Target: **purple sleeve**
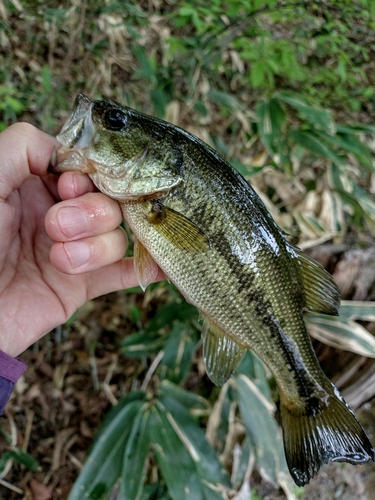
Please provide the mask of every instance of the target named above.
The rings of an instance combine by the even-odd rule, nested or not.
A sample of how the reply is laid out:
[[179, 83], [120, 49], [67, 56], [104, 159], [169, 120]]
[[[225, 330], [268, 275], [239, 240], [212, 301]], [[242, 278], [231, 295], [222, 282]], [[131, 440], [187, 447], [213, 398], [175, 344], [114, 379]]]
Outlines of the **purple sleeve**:
[[17, 381], [24, 372], [26, 370], [27, 366], [23, 361], [15, 359], [1, 351], [0, 352], [0, 415], [2, 414], [6, 404], [12, 392], [14, 386]]

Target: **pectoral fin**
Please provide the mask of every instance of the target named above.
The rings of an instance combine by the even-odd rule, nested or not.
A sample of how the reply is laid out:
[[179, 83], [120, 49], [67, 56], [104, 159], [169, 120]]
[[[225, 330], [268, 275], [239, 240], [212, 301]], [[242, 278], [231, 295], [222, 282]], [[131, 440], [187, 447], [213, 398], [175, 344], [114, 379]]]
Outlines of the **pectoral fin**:
[[156, 277], [158, 273], [158, 266], [151, 256], [147, 249], [143, 245], [143, 244], [136, 239], [134, 245], [134, 266], [138, 281], [143, 291], [145, 291], [148, 285], [153, 282]]
[[199, 227], [183, 215], [172, 209], [164, 206], [160, 200], [153, 200], [150, 214], [146, 218], [160, 234], [174, 244], [177, 248], [193, 252], [202, 252], [208, 250], [210, 246], [208, 240]]
[[337, 286], [332, 277], [320, 264], [310, 257], [302, 252], [299, 248], [292, 246], [293, 249], [297, 256], [301, 271], [306, 301], [305, 306], [305, 310], [315, 312], [332, 315], [338, 315], [338, 311], [340, 304], [340, 295]]
[[202, 330], [203, 348], [203, 352], [207, 373], [210, 378], [216, 385], [221, 386], [228, 380], [242, 359], [247, 349], [240, 346], [226, 336], [222, 329], [213, 324], [209, 319], [205, 317]]

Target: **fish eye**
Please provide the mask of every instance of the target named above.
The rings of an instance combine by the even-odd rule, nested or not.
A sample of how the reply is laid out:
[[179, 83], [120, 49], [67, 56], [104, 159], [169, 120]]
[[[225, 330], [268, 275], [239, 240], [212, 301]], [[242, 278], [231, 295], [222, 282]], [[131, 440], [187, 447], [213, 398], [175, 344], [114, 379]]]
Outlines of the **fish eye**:
[[112, 109], [110, 109], [105, 113], [104, 120], [107, 127], [111, 130], [116, 130], [116, 131], [120, 130], [125, 126], [127, 121], [127, 117], [125, 113], [120, 110]]

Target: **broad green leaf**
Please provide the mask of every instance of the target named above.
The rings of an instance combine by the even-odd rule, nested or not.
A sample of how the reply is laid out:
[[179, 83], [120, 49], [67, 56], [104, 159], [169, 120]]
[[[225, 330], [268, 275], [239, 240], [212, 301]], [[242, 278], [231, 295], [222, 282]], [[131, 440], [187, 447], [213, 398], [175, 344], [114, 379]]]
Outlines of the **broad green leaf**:
[[[229, 483], [215, 453], [206, 440], [203, 431], [191, 418], [189, 414], [182, 405], [170, 398], [163, 397], [152, 410], [150, 416], [149, 428], [152, 445], [159, 464], [168, 487], [169, 493], [173, 500], [187, 500], [193, 498], [197, 500], [222, 500]], [[163, 403], [173, 407], [171, 412]]]
[[233, 378], [234, 383], [239, 395], [239, 404], [241, 415], [252, 443], [255, 449], [257, 465], [262, 476], [269, 481], [274, 483], [281, 484], [289, 475], [284, 453], [280, 429], [277, 425], [273, 414], [275, 410], [275, 405], [262, 394], [252, 380], [244, 375], [240, 375]]
[[140, 410], [146, 403], [139, 400], [135, 400], [122, 407], [121, 411], [117, 412], [111, 421], [107, 422], [104, 430], [96, 441], [82, 470], [69, 496], [69, 500], [81, 500], [85, 499], [94, 500], [104, 500], [120, 477], [122, 472], [124, 452], [126, 445], [135, 417]]
[[40, 467], [38, 462], [28, 453], [24, 451], [20, 448], [18, 447], [13, 448], [15, 449], [9, 450], [9, 457], [13, 458], [19, 463], [25, 466], [29, 469], [35, 471], [39, 469]]
[[191, 457], [194, 461], [197, 472], [203, 485], [203, 490], [207, 499], [227, 498], [223, 494], [230, 485], [227, 474], [219, 460], [215, 451], [208, 442], [202, 429], [190, 415], [188, 411], [176, 400], [169, 396], [160, 396], [160, 401], [173, 418], [172, 424], [175, 430], [189, 451]]
[[[233, 461], [232, 482], [235, 489], [238, 490], [243, 482], [245, 478], [249, 468], [249, 464], [254, 463], [254, 449], [250, 440], [249, 436], [246, 437], [241, 446], [235, 445], [239, 448], [235, 448], [233, 452], [234, 457]], [[236, 452], [239, 456], [236, 461], [235, 457]], [[245, 479], [248, 480], [248, 478]]]
[[368, 219], [369, 224], [374, 228], [375, 212], [375, 202], [371, 199], [368, 196], [347, 174], [344, 168], [338, 165], [333, 164], [328, 167], [328, 181], [331, 188], [339, 191], [345, 196], [345, 200], [352, 204], [355, 208], [359, 208]]
[[132, 334], [126, 337], [122, 343], [122, 352], [126, 357], [133, 358], [140, 358], [149, 356], [162, 350], [168, 337], [167, 332], [152, 332], [144, 331], [144, 332]]
[[267, 399], [271, 400], [271, 392], [268, 380], [266, 374], [265, 365], [257, 355], [251, 351], [248, 350], [241, 363], [238, 367], [236, 372], [243, 374], [250, 378], [256, 385], [260, 391]]
[[346, 134], [340, 135], [336, 134], [335, 136], [322, 132], [316, 131], [316, 135], [322, 139], [322, 141], [326, 142], [337, 148], [347, 151], [353, 154], [363, 166], [372, 171], [375, 170], [375, 166], [373, 160], [370, 148], [363, 143], [353, 134]]
[[277, 98], [288, 104], [298, 111], [307, 121], [316, 127], [322, 129], [331, 134], [335, 134], [335, 125], [332, 117], [332, 113], [326, 109], [310, 105], [297, 94], [286, 91], [281, 91], [274, 94]]
[[233, 95], [226, 92], [220, 91], [211, 87], [207, 94], [207, 98], [216, 103], [220, 106], [227, 109], [232, 112], [234, 112], [239, 109], [240, 109], [242, 105], [238, 99]]
[[162, 396], [169, 396], [173, 398], [182, 404], [193, 415], [202, 415], [206, 414], [210, 409], [210, 405], [208, 401], [204, 398], [195, 393], [184, 389], [178, 386], [167, 380], [163, 380], [160, 385], [158, 394]]
[[145, 330], [148, 333], [154, 332], [171, 325], [173, 321], [179, 320], [181, 321], [194, 319], [198, 318], [198, 313], [196, 308], [182, 299], [179, 302], [175, 301], [167, 304], [159, 309], [147, 326]]
[[262, 101], [258, 103], [256, 110], [258, 121], [258, 129], [259, 135], [263, 143], [269, 154], [273, 155], [278, 153], [278, 146], [283, 136], [283, 126], [285, 122], [285, 115], [284, 111], [280, 105], [276, 100], [271, 100], [269, 101]]
[[150, 412], [150, 408], [145, 406], [138, 413], [131, 430], [125, 450], [122, 473], [122, 480], [120, 490], [119, 500], [139, 500], [143, 490], [143, 483], [146, 470], [146, 461], [149, 450], [149, 445], [148, 420]]
[[290, 130], [289, 135], [290, 139], [316, 155], [320, 156], [340, 165], [344, 164], [344, 160], [332, 149], [319, 138], [310, 131], [298, 130]]
[[355, 320], [368, 321], [375, 322], [375, 302], [353, 301], [342, 300], [341, 303], [339, 312], [340, 316], [343, 316]]
[[194, 463], [188, 451], [176, 433], [167, 417], [166, 410], [159, 407], [152, 408], [149, 420], [149, 430], [151, 443], [159, 465], [168, 488], [169, 494], [173, 500], [182, 500], [192, 498], [199, 500], [204, 498], [201, 491], [199, 478], [197, 476]]
[[250, 78], [251, 76], [251, 81], [252, 85], [256, 88], [265, 83], [266, 76], [265, 74], [265, 70], [266, 70], [264, 62], [261, 60], [256, 60], [252, 65]]
[[129, 357], [136, 358], [153, 355], [163, 349], [170, 335], [170, 329], [173, 325], [175, 321], [190, 322], [198, 319], [198, 313], [196, 308], [185, 301], [181, 300], [181, 302], [174, 301], [161, 307], [142, 332], [132, 334], [126, 337], [122, 344], [123, 354]]
[[373, 134], [375, 133], [375, 127], [374, 125], [364, 124], [357, 124], [353, 125], [343, 124], [336, 124], [336, 129], [338, 133], [348, 134], [352, 134], [356, 132], [363, 132]]
[[169, 334], [164, 349], [164, 355], [158, 371], [159, 375], [164, 379], [165, 378], [177, 384], [181, 382], [189, 375], [191, 367], [193, 355], [197, 347], [197, 343], [199, 340], [199, 335], [196, 329], [186, 322], [175, 321]]
[[118, 414], [123, 412], [125, 407], [130, 403], [134, 401], [148, 401], [149, 397], [147, 393], [143, 391], [132, 391], [118, 401], [118, 404], [111, 408], [109, 412], [105, 415], [102, 423], [94, 439], [93, 446], [95, 446], [96, 441], [100, 439], [102, 434], [107, 431], [107, 426], [112, 425], [113, 420], [117, 417]]
[[309, 334], [313, 337], [322, 342], [333, 347], [353, 352], [360, 355], [368, 357], [375, 358], [375, 337], [369, 333], [366, 329], [354, 321], [345, 317], [337, 317], [308, 313], [305, 318]]

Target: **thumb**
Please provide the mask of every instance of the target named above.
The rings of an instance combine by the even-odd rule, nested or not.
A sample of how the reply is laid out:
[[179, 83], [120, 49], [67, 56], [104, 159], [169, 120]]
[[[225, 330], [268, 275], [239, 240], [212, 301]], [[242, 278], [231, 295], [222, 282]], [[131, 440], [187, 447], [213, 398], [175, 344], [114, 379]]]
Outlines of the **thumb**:
[[47, 174], [47, 170], [50, 158], [54, 149], [61, 146], [54, 137], [48, 135], [42, 132], [32, 125], [27, 123], [17, 123], [9, 127], [0, 133], [0, 149], [1, 153], [0, 162], [0, 199], [6, 200], [13, 191], [19, 188], [28, 177], [32, 174], [42, 176]]

